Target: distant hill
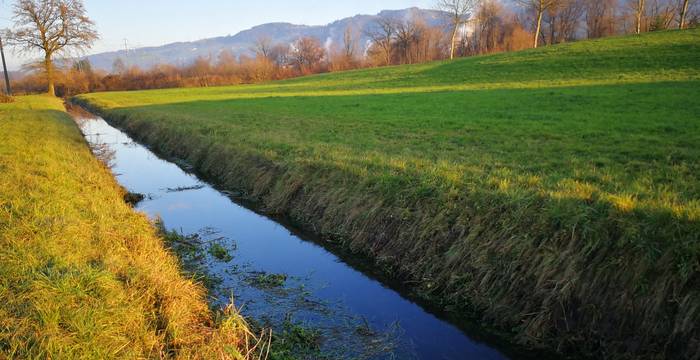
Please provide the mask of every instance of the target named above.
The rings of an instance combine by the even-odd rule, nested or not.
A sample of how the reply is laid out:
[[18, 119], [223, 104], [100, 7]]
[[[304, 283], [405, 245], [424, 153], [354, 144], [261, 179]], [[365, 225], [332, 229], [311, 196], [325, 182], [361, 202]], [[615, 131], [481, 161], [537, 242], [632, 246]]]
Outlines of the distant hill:
[[260, 38], [267, 37], [275, 44], [280, 43], [289, 44], [301, 37], [308, 36], [315, 37], [327, 46], [334, 44], [342, 44], [344, 32], [349, 27], [355, 32], [360, 44], [364, 47], [368, 46], [369, 39], [364, 33], [373, 27], [379, 17], [388, 17], [400, 19], [420, 18], [429, 25], [433, 26], [445, 24], [445, 14], [435, 10], [428, 10], [416, 8], [410, 8], [401, 10], [389, 10], [383, 11], [376, 15], [360, 15], [336, 21], [328, 25], [316, 26], [298, 25], [287, 23], [271, 23], [257, 26], [234, 35], [199, 40], [192, 42], [179, 42], [157, 47], [148, 47], [130, 50], [127, 55], [126, 50], [96, 54], [88, 57], [94, 68], [111, 71], [115, 60], [120, 58], [132, 65], [147, 68], [160, 63], [164, 63], [176, 65], [187, 65], [200, 56], [210, 56], [214, 58], [224, 50], [230, 50], [236, 55], [252, 55], [255, 42]]

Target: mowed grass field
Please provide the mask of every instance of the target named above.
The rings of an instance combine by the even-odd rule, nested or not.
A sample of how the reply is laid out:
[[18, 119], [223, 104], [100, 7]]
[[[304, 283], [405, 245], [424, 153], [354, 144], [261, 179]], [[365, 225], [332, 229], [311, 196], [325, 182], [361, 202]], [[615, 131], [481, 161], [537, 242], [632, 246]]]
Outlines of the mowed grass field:
[[419, 293], [458, 312], [473, 312], [514, 335], [522, 343], [568, 351], [619, 356], [688, 355], [700, 352], [700, 158], [700, 29], [585, 41], [514, 53], [473, 57], [454, 61], [327, 74], [259, 85], [92, 94], [76, 98], [164, 154], [183, 158], [224, 187], [241, 190], [268, 210], [288, 215], [302, 226], [356, 251], [369, 255], [396, 277], [407, 278]]
[[119, 187], [108, 169], [93, 157], [77, 127], [64, 111], [61, 100], [42, 96], [18, 97], [15, 103], [0, 105], [0, 223], [0, 358], [100, 359], [187, 358], [243, 358], [239, 352], [246, 348], [246, 323], [235, 314], [216, 320], [207, 305], [203, 288], [181, 274], [177, 259], [166, 250], [154, 227], [145, 216], [135, 212], [123, 201], [124, 191]]

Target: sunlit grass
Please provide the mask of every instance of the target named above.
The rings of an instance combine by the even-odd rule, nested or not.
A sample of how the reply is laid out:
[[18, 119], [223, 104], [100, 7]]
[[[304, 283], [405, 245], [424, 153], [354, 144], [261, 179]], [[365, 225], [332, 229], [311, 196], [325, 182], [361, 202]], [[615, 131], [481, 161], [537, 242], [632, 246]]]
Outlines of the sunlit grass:
[[246, 347], [246, 324], [236, 313], [216, 320], [210, 312], [201, 286], [183, 277], [176, 258], [166, 251], [153, 226], [144, 215], [137, 214], [123, 200], [124, 193], [107, 169], [92, 156], [77, 127], [63, 110], [62, 103], [57, 99], [39, 96], [17, 98], [14, 104], [0, 104], [0, 202], [0, 358], [130, 358], [241, 358], [234, 355]]
[[[685, 30], [589, 41], [520, 52], [417, 65], [359, 70], [249, 86], [93, 94], [79, 98], [163, 153], [183, 157], [225, 187], [243, 189], [270, 209], [286, 213], [305, 226], [371, 256], [401, 275], [415, 279], [416, 287], [450, 305], [476, 308], [520, 336], [525, 343], [586, 347], [581, 339], [597, 339], [599, 346], [612, 353], [625, 349], [625, 331], [639, 339], [641, 352], [673, 344], [673, 351], [690, 354], [696, 351], [688, 345], [700, 322], [700, 295], [690, 290], [700, 271], [700, 65], [700, 30]], [[562, 330], [564, 321], [576, 329]], [[626, 330], [613, 331], [622, 322]], [[682, 303], [667, 305], [681, 297]]]

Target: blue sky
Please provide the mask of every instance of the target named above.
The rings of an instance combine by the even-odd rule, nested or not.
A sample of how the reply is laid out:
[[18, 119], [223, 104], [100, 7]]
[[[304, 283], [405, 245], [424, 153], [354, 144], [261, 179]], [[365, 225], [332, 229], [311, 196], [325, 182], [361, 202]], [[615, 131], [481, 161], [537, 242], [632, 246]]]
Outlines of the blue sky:
[[[89, 53], [96, 53], [124, 48], [124, 39], [128, 39], [129, 47], [155, 46], [178, 41], [190, 41], [205, 38], [233, 34], [257, 25], [270, 22], [289, 22], [298, 24], [317, 25], [326, 24], [338, 19], [359, 14], [375, 14], [384, 9], [400, 9], [415, 6], [426, 8], [433, 8], [436, 0], [383, 0], [379, 1], [367, 0], [340, 1], [306, 0], [287, 1], [279, 0], [154, 0], [84, 0], [89, 16], [96, 22], [101, 38]], [[11, 10], [14, 0], [0, 0], [0, 28], [11, 27]], [[16, 69], [19, 62], [24, 61], [18, 55], [9, 53], [10, 68]]]

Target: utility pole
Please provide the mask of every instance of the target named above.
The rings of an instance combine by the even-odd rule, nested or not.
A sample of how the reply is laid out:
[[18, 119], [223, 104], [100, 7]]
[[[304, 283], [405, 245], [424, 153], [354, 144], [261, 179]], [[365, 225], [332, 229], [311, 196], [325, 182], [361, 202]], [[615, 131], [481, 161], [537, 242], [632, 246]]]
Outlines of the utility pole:
[[11, 89], [9, 77], [9, 74], [7, 68], [4, 52], [2, 40], [1, 35], [0, 38], [0, 55], [1, 55], [4, 74], [5, 83], [6, 87], [5, 87], [7, 95], [9, 96], [12, 94]]
[[129, 66], [129, 54], [128, 39], [124, 38], [123, 41], [124, 41], [125, 57], [125, 65], [128, 70]]

